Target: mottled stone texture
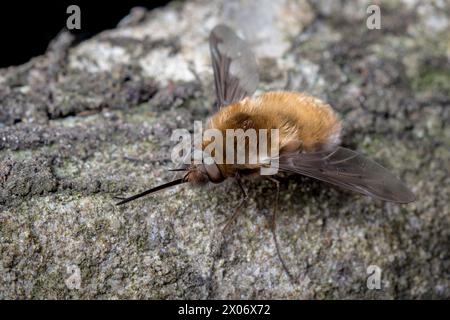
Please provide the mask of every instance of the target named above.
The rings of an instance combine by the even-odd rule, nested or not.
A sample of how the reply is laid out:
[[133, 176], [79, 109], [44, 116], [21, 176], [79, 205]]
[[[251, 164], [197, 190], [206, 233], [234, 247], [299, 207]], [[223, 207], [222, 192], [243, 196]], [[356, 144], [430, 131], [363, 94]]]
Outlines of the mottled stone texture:
[[[450, 298], [450, 214], [449, 210], [450, 102], [450, 3], [446, 1], [382, 1], [382, 30], [366, 29], [366, 9], [370, 1], [243, 1], [177, 1], [152, 12], [136, 10], [116, 28], [76, 45], [70, 35], [62, 32], [49, 47], [47, 53], [21, 66], [0, 69], [0, 298], [289, 298]], [[225, 236], [220, 229], [240, 199], [240, 191], [232, 181], [200, 190], [181, 187], [119, 207], [114, 206], [113, 195], [128, 195], [170, 179], [170, 134], [174, 128], [192, 128], [194, 120], [206, 119], [213, 103], [213, 86], [207, 39], [209, 31], [219, 22], [226, 22], [247, 37], [255, 49], [261, 69], [259, 92], [286, 88], [309, 92], [331, 103], [344, 121], [343, 144], [369, 155], [399, 175], [417, 195], [417, 202], [405, 206], [385, 203], [333, 188], [326, 184], [302, 177], [285, 177], [281, 183], [278, 231], [282, 254], [298, 282], [290, 283], [277, 257], [268, 223], [275, 197], [271, 181], [246, 181], [250, 198], [242, 214]], [[366, 285], [368, 265], [380, 266], [382, 290], [369, 290]]]

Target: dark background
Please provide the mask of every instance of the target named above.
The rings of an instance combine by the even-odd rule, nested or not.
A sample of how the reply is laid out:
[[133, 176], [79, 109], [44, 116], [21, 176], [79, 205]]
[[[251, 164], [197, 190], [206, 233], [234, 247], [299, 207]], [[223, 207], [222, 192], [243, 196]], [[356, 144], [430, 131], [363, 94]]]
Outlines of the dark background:
[[106, 29], [114, 28], [121, 19], [129, 13], [130, 9], [136, 6], [140, 6], [150, 9], [168, 4], [168, 0], [139, 1], [135, 0], [117, 2], [107, 1], [78, 1], [54, 0], [52, 1], [3, 1], [0, 7], [0, 36], [1, 41], [0, 68], [25, 63], [33, 57], [44, 53], [49, 43], [66, 25], [66, 20], [71, 15], [66, 13], [67, 7], [73, 4], [80, 6], [81, 12], [81, 31], [73, 31], [78, 41], [86, 39]]

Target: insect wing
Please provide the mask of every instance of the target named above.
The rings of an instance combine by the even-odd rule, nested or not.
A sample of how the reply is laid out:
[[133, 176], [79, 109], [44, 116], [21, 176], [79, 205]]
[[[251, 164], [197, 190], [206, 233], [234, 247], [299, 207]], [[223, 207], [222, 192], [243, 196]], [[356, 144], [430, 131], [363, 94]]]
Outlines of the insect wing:
[[224, 25], [217, 25], [211, 32], [209, 40], [214, 75], [217, 103], [219, 107], [225, 106], [241, 100], [247, 96], [252, 95], [256, 89], [259, 81], [258, 69], [255, 57], [246, 42], [237, 36], [232, 29]]
[[279, 167], [283, 171], [297, 173], [324, 181], [338, 186], [386, 201], [401, 203], [406, 203], [414, 201], [414, 194], [397, 178], [386, 169], [375, 162], [354, 151], [341, 147], [339, 147], [333, 151], [323, 152], [280, 155]]

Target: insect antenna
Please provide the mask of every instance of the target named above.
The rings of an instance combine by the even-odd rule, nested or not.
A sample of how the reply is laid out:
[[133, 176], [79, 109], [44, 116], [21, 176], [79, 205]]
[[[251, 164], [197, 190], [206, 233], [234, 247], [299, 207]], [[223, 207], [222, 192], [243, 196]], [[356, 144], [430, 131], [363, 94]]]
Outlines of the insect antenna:
[[137, 199], [142, 197], [162, 190], [168, 188], [187, 182], [186, 178], [186, 174], [184, 177], [161, 185], [145, 191], [140, 193], [124, 199], [116, 204], [117, 205], [121, 205]]

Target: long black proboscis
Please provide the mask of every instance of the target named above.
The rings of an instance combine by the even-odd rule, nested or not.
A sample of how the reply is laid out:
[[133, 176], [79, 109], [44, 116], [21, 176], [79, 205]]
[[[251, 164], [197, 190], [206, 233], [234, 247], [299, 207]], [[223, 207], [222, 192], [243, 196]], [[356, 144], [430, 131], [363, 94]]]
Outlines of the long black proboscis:
[[181, 184], [187, 182], [182, 178], [181, 178], [153, 188], [132, 196], [124, 199], [117, 203], [116, 205], [121, 205], [137, 199], [147, 195], [167, 188]]

